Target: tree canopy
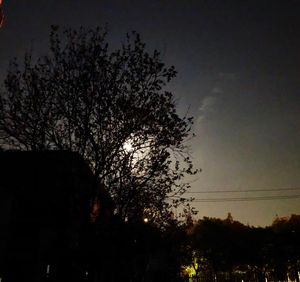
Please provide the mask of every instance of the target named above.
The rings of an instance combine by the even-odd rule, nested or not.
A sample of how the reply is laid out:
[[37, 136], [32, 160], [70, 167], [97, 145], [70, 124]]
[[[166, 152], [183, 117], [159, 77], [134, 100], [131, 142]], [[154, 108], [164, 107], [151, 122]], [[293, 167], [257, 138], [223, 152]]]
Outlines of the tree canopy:
[[[168, 67], [162, 62], [158, 51], [148, 52], [145, 44], [137, 33], [128, 34], [120, 48], [113, 50], [109, 47], [106, 31], [100, 28], [92, 29], [81, 28], [77, 30], [69, 29], [61, 32], [59, 28], [53, 26], [50, 35], [50, 49], [46, 55], [33, 60], [31, 54], [26, 54], [22, 66], [16, 59], [12, 61], [4, 83], [4, 89], [0, 98], [0, 135], [2, 148], [25, 150], [65, 150], [76, 151], [87, 160], [96, 175], [110, 193], [116, 204], [116, 211], [122, 218], [139, 217], [145, 216], [154, 221], [166, 214], [170, 206], [185, 202], [181, 196], [189, 186], [181, 181], [185, 175], [195, 173], [185, 142], [189, 137], [193, 121], [191, 117], [178, 115], [173, 94], [165, 90], [167, 84], [177, 75], [174, 66]], [[168, 196], [173, 196], [172, 200], [168, 200]]]
[[300, 215], [294, 215], [284, 218], [276, 218], [271, 226], [263, 227], [252, 227], [233, 220], [230, 213], [226, 219], [212, 218], [205, 217], [195, 222], [188, 227], [186, 234], [186, 241], [182, 243], [187, 259], [184, 263], [184, 274], [189, 275], [200, 281], [255, 281], [260, 282], [267, 281], [295, 281], [299, 282], [300, 252], [300, 242], [299, 237], [300, 229]]

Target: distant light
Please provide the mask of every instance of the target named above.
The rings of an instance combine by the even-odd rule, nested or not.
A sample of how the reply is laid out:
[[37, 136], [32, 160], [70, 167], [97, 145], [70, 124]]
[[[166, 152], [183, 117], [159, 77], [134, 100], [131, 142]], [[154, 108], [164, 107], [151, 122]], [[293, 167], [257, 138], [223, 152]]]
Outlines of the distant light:
[[196, 276], [196, 270], [198, 269], [198, 265], [196, 262], [193, 266], [192, 264], [188, 266], [182, 266], [182, 269], [183, 273], [187, 274], [191, 279], [192, 277]]
[[148, 221], [148, 218], [144, 218], [144, 223], [148, 223], [149, 219]]

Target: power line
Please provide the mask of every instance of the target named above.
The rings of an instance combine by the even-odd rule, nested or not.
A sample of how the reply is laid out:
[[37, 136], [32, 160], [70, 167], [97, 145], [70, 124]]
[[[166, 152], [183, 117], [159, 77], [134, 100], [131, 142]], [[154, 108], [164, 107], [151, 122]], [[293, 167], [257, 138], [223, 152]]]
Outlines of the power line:
[[255, 201], [274, 200], [282, 200], [291, 199], [300, 198], [300, 195], [287, 195], [283, 196], [277, 196], [253, 197], [227, 198], [195, 198], [193, 202], [225, 202], [244, 201]]
[[196, 194], [213, 193], [240, 193], [247, 192], [245, 193], [254, 192], [268, 192], [285, 191], [295, 191], [300, 190], [300, 187], [293, 187], [291, 188], [283, 188], [265, 189], [257, 189], [239, 190], [215, 190], [197, 191], [188, 191], [184, 193], [189, 194]]
[[[286, 194], [284, 195], [255, 196], [251, 197], [246, 196], [244, 197], [235, 197], [207, 198], [195, 198], [194, 197], [193, 202], [199, 203], [204, 202], [202, 203], [215, 202], [227, 202], [250, 201], [255, 201], [278, 200], [282, 200], [295, 199], [300, 198], [300, 194], [288, 195]], [[210, 194], [215, 193], [213, 194], [224, 193], [246, 193], [265, 192], [296, 191], [300, 191], [300, 187], [290, 187], [288, 188], [276, 188], [270, 189], [264, 188], [258, 189], [236, 190], [217, 190], [195, 191], [186, 191], [185, 194]], [[178, 196], [174, 196], [170, 198], [172, 198], [185, 199], [186, 198]]]

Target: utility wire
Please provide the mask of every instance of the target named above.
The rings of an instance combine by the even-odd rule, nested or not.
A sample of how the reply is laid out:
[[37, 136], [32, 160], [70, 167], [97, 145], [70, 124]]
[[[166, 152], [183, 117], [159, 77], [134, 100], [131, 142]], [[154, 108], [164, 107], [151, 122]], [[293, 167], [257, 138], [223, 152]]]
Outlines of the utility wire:
[[204, 199], [199, 198], [195, 198], [193, 202], [225, 202], [244, 201], [254, 201], [273, 200], [282, 200], [291, 199], [300, 198], [300, 195], [291, 195], [287, 196], [275, 196], [257, 197], [253, 197], [235, 198], [202, 198]]
[[[195, 198], [191, 197], [190, 199], [193, 199], [193, 202], [227, 202], [248, 201], [255, 201], [276, 200], [296, 199], [300, 198], [300, 194], [293, 194], [287, 195], [271, 195], [259, 196], [247, 197], [249, 196], [241, 197], [232, 197], [210, 198]], [[295, 191], [300, 190], [300, 188], [296, 187], [294, 188], [285, 188], [265, 189], [243, 190], [242, 191], [238, 190], [230, 190], [224, 191], [218, 190], [210, 191], [186, 192], [184, 193], [194, 194], [215, 193], [233, 193], [254, 192], [267, 192], [288, 191]], [[182, 197], [178, 196], [174, 196], [169, 198], [186, 199], [188, 200], [189, 198]]]
[[[243, 197], [239, 197], [205, 198], [193, 198], [193, 202], [202, 202], [206, 203], [213, 202], [227, 202], [250, 201], [255, 201], [276, 200], [280, 200], [295, 199], [300, 198], [300, 194], [295, 194], [293, 195], [279, 195], [259, 196], [247, 197], [249, 196]], [[209, 194], [216, 193], [214, 194], [223, 193], [246, 193], [265, 192], [296, 191], [300, 191], [300, 187], [292, 187], [288, 188], [284, 188], [262, 189], [258, 189], [236, 190], [217, 190], [195, 191], [187, 191], [183, 194]], [[169, 198], [185, 199], [189, 199], [188, 198], [177, 196], [173, 196]]]
[[283, 188], [265, 189], [255, 189], [249, 190], [251, 189], [245, 190], [215, 190], [197, 191], [187, 191], [184, 193], [189, 194], [196, 194], [213, 193], [232, 193], [255, 192], [268, 192], [285, 191], [295, 191], [300, 190], [300, 187], [294, 187], [292, 188]]

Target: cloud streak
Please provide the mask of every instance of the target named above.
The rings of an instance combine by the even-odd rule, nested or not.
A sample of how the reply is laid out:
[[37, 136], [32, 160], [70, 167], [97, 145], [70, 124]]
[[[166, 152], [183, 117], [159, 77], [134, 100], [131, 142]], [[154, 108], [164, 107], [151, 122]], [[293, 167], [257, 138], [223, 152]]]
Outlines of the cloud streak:
[[207, 116], [210, 112], [212, 112], [217, 101], [216, 97], [212, 96], [205, 96], [202, 100], [199, 109], [199, 114], [197, 118], [197, 123], [201, 123]]

